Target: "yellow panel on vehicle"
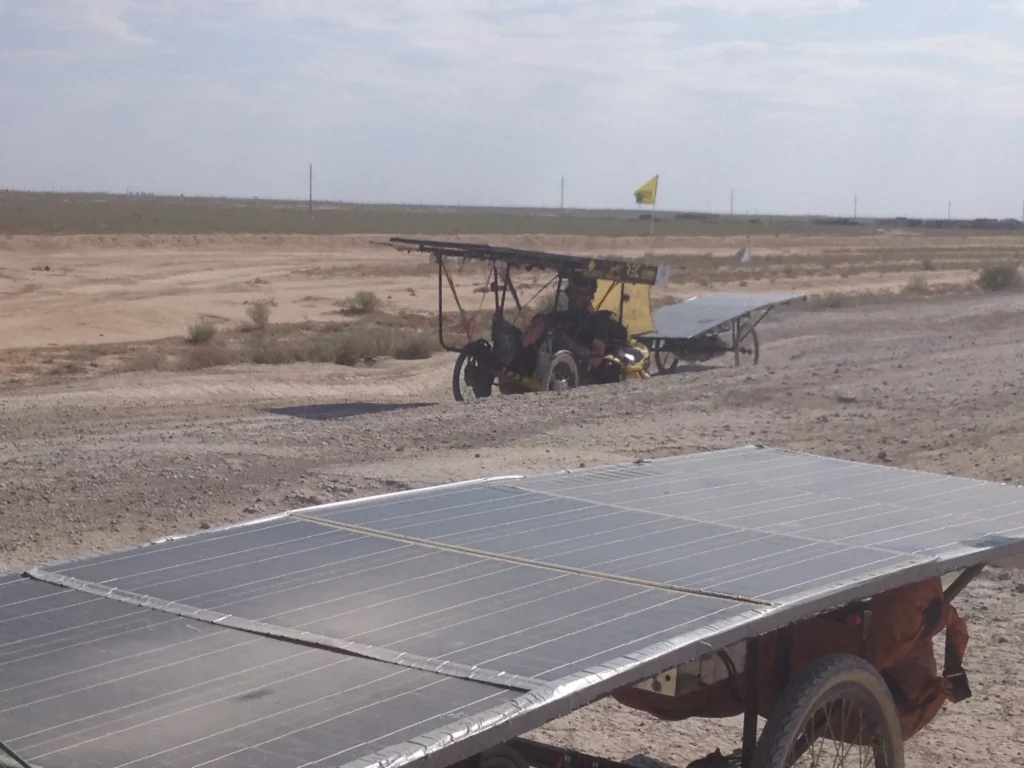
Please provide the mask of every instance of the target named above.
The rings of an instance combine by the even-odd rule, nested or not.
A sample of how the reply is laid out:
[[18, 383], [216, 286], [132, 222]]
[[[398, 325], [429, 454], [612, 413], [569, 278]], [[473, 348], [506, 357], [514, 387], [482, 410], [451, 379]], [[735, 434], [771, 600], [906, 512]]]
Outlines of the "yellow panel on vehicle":
[[[598, 288], [594, 301], [595, 309], [600, 310], [610, 310], [617, 320], [625, 326], [631, 338], [655, 330], [650, 307], [650, 286], [635, 284], [626, 285], [608, 280], [598, 280]], [[619, 316], [620, 304], [624, 288], [628, 300], [623, 305], [623, 317]]]

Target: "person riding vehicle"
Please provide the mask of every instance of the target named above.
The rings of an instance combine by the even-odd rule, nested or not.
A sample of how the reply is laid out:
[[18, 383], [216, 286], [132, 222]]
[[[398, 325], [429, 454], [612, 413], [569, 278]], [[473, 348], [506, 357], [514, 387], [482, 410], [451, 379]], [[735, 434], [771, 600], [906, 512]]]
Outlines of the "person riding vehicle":
[[565, 290], [568, 305], [566, 310], [555, 310], [550, 313], [536, 316], [527, 328], [522, 340], [523, 346], [531, 349], [536, 347], [552, 325], [559, 330], [559, 341], [562, 346], [572, 352], [580, 362], [588, 363], [595, 366], [599, 364], [605, 353], [606, 346], [604, 341], [597, 337], [594, 320], [597, 313], [592, 303], [597, 291], [597, 280], [577, 275], [572, 275]]

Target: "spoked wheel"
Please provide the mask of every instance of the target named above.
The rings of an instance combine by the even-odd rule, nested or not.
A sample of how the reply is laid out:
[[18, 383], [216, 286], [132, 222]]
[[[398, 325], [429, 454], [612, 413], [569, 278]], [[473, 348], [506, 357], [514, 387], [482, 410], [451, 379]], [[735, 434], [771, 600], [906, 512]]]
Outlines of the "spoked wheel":
[[824, 657], [811, 666], [784, 691], [765, 727], [757, 747], [754, 768], [905, 768], [902, 733], [895, 706], [886, 683], [873, 666], [856, 656], [838, 654]]
[[566, 391], [579, 386], [579, 368], [574, 358], [569, 352], [561, 351], [552, 356], [549, 367], [542, 383], [542, 391]]
[[667, 346], [664, 342], [659, 342], [653, 354], [656, 368], [659, 374], [665, 374], [674, 373], [678, 367], [680, 360]]
[[456, 401], [463, 402], [468, 398], [485, 398], [491, 396], [494, 382], [494, 376], [487, 364], [490, 354], [490, 348], [485, 341], [477, 341], [467, 345], [460, 353], [454, 366], [452, 383], [453, 393]]
[[748, 364], [757, 365], [759, 361], [759, 339], [757, 333], [756, 328], [747, 322], [739, 323], [737, 335], [738, 343], [735, 348], [734, 363], [737, 366]]

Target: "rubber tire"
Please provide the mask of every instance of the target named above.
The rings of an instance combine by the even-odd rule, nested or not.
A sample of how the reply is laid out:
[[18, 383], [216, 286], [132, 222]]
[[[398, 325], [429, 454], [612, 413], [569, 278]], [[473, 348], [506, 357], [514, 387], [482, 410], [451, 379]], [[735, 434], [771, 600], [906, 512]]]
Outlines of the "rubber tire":
[[778, 701], [760, 737], [753, 762], [754, 768], [786, 768], [785, 759], [804, 726], [806, 719], [827, 702], [839, 698], [844, 691], [856, 690], [866, 701], [868, 718], [884, 729], [883, 742], [888, 748], [890, 759], [889, 765], [880, 768], [904, 768], [904, 748], [901, 728], [894, 702], [885, 681], [874, 667], [859, 657], [845, 654], [832, 654], [823, 657], [812, 665], [787, 687]]
[[[463, 370], [466, 363], [470, 357], [479, 356], [479, 350], [487, 348], [486, 342], [476, 341], [463, 348], [457, 359], [453, 370], [452, 383], [453, 396], [457, 402], [463, 402], [462, 389], [462, 385], [465, 383], [463, 377]], [[488, 397], [492, 394], [493, 382], [491, 386], [487, 387], [484, 395], [478, 394], [473, 390], [477, 397]]]
[[579, 367], [573, 355], [569, 352], [564, 350], [554, 354], [551, 359], [549, 366], [542, 383], [542, 391], [551, 391], [551, 382], [552, 376], [556, 368], [560, 363], [569, 366], [574, 380], [569, 389], [577, 388], [579, 385]]

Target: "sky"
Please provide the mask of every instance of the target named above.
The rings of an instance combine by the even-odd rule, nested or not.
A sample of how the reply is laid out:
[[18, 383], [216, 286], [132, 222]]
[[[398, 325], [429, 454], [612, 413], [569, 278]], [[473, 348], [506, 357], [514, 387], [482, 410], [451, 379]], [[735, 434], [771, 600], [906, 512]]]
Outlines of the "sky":
[[316, 199], [358, 202], [557, 207], [563, 175], [566, 206], [631, 208], [635, 188], [659, 174], [658, 209], [728, 212], [733, 189], [737, 213], [851, 215], [856, 195], [860, 215], [946, 216], [977, 217], [1021, 217], [1024, 203], [1024, 0], [195, 0], [0, 0], [0, 188], [305, 198], [311, 162]]

